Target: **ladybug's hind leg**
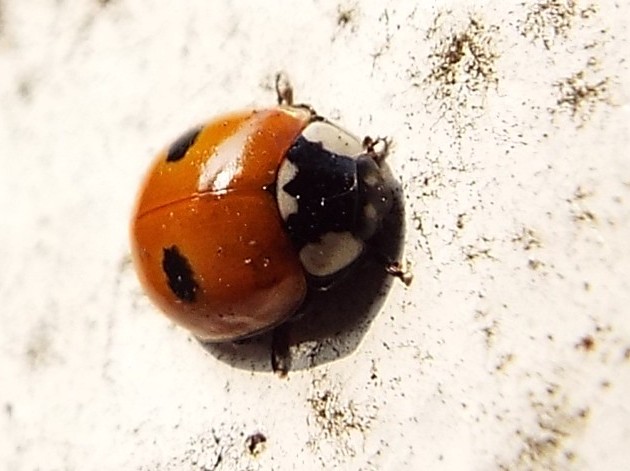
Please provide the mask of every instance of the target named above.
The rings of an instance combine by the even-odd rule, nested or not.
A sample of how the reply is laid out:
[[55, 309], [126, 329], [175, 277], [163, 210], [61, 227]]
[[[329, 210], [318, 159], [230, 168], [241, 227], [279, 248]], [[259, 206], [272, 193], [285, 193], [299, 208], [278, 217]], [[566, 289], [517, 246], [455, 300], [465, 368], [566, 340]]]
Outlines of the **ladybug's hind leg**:
[[275, 328], [272, 334], [271, 357], [272, 370], [281, 377], [286, 377], [291, 365], [291, 357], [290, 353], [291, 325], [290, 323], [285, 323]]

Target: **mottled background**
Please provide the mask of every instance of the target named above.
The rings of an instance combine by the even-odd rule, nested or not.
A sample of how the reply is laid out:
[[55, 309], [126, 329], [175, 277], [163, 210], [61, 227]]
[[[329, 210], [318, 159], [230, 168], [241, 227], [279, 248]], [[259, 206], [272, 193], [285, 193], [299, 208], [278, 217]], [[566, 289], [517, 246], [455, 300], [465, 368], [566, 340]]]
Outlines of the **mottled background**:
[[[166, 2], [159, 0], [0, 0], [0, 262], [0, 469], [13, 470], [476, 469], [630, 469], [630, 285], [630, 144], [629, 3], [592, 0], [456, 1], [210, 1]], [[161, 316], [142, 294], [128, 259], [128, 219], [139, 182], [153, 154], [188, 127], [229, 109], [274, 104], [272, 77], [280, 69], [291, 75], [297, 98], [359, 134], [391, 136], [394, 143], [389, 162], [404, 191], [405, 257], [415, 278], [410, 288], [398, 282], [346, 288], [365, 301], [356, 320], [293, 348], [295, 370], [282, 380], [269, 371], [267, 341], [209, 351]], [[345, 310], [342, 296], [317, 306], [304, 327], [324, 320], [330, 307]]]

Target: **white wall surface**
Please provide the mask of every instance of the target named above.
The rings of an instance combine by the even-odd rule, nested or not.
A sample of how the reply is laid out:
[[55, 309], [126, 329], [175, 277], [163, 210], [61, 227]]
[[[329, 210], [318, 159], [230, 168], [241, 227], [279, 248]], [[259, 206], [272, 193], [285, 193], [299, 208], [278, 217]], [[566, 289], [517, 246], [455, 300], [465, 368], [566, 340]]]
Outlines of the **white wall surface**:
[[[435, 470], [630, 469], [630, 203], [628, 30], [630, 6], [627, 2], [542, 0], [507, 1], [201, 1], [116, 0], [106, 1], [0, 0], [0, 258], [0, 470], [106, 470], [431, 469]], [[267, 342], [208, 351], [158, 313], [142, 293], [128, 260], [128, 219], [140, 179], [153, 155], [188, 127], [226, 110], [273, 104], [272, 75], [280, 69], [290, 74], [298, 98], [358, 134], [387, 135], [395, 141], [389, 163], [405, 192], [405, 254], [415, 278], [410, 288], [394, 281], [380, 293], [357, 293], [373, 305], [362, 319], [330, 336], [304, 342], [294, 348], [295, 368], [285, 380], [269, 372]], [[251, 454], [246, 440], [258, 432], [267, 440]]]

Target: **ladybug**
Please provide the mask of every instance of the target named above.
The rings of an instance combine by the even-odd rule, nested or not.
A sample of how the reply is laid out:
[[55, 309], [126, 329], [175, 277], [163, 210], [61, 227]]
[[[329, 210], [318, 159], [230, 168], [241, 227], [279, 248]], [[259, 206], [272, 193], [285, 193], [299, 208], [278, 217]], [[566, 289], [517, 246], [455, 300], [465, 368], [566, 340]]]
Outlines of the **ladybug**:
[[142, 285], [152, 301], [170, 318], [193, 333], [201, 342], [225, 342], [251, 337], [285, 322], [300, 310], [309, 291], [326, 289], [354, 268], [391, 207], [393, 196], [393, 184], [386, 176], [382, 161], [387, 149], [375, 150], [381, 140], [359, 139], [319, 115], [308, 105], [293, 105], [291, 87], [277, 75], [278, 107], [237, 112], [218, 117], [185, 133], [159, 154], [149, 170], [138, 196], [131, 223], [132, 258]]

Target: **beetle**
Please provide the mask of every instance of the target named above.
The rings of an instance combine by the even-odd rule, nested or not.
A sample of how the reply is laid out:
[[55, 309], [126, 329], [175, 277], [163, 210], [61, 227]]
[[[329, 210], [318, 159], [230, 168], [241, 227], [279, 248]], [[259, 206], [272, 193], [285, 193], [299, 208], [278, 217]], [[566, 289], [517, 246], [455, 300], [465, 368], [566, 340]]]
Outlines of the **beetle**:
[[[309, 105], [293, 105], [291, 88], [283, 74], [276, 77], [277, 106], [264, 109], [250, 109], [220, 116], [188, 131], [159, 153], [149, 170], [141, 187], [133, 213], [130, 232], [132, 257], [139, 279], [150, 299], [169, 317], [204, 342], [226, 342], [250, 337], [276, 327], [294, 316], [301, 308], [309, 291], [327, 289], [351, 272], [365, 253], [368, 244], [391, 209], [394, 192], [393, 182], [387, 178], [383, 163], [387, 150], [387, 140], [360, 139], [315, 112]], [[396, 263], [386, 265], [388, 272], [404, 279], [404, 273]]]

